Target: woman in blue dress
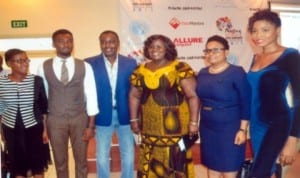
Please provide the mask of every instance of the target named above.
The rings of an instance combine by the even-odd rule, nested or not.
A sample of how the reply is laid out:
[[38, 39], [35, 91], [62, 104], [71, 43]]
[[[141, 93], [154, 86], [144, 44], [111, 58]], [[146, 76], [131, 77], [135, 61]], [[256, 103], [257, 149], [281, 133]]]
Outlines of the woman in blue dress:
[[197, 79], [197, 93], [201, 103], [200, 118], [201, 158], [202, 164], [208, 167], [208, 172], [209, 178], [217, 178], [221, 177], [228, 178], [236, 178], [237, 173], [245, 158], [245, 144], [247, 137], [247, 130], [250, 111], [250, 87], [247, 81], [246, 74], [242, 67], [229, 64], [226, 59], [229, 53], [229, 46], [227, 40], [220, 36], [213, 36], [207, 39], [206, 48], [204, 51], [205, 57], [210, 66], [202, 69], [199, 73]]
[[[254, 55], [252, 65], [247, 76], [252, 89], [252, 95], [250, 133], [254, 154], [254, 158], [253, 167], [251, 171], [251, 178], [267, 178], [274, 177], [276, 159], [278, 159], [282, 165], [288, 165], [293, 163], [297, 150], [297, 143], [300, 136], [300, 107], [299, 103], [300, 97], [300, 59], [299, 52], [295, 49], [282, 47], [277, 41], [280, 34], [281, 20], [277, 14], [269, 10], [263, 10], [255, 13], [249, 18], [248, 27], [253, 44], [257, 47], [261, 48], [261, 52]], [[288, 90], [292, 99], [288, 101], [287, 92]]]

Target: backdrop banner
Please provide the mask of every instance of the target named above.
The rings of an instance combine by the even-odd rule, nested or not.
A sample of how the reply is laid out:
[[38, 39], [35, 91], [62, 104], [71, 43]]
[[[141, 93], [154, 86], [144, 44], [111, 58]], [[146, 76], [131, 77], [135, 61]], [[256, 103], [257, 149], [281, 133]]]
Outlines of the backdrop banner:
[[207, 38], [216, 34], [225, 37], [230, 43], [230, 54], [228, 58], [229, 62], [234, 64], [241, 65], [248, 71], [253, 53], [248, 42], [247, 31], [247, 27], [248, 17], [256, 10], [269, 7], [267, 0], [159, 0], [120, 0], [121, 44], [121, 53], [137, 59], [138, 63], [144, 61], [142, 54], [144, 40], [149, 36], [155, 34], [162, 34], [168, 36], [175, 44], [178, 51], [178, 58], [183, 61], [189, 63], [196, 72], [206, 65], [202, 51], [204, 49]]

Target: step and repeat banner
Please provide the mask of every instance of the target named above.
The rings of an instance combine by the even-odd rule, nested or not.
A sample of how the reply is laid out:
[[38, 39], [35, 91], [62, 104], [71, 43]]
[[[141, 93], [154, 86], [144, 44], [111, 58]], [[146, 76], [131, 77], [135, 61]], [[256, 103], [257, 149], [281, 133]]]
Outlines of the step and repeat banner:
[[202, 51], [204, 49], [207, 38], [216, 34], [224, 37], [230, 42], [230, 54], [228, 58], [229, 62], [242, 66], [248, 71], [253, 52], [248, 42], [247, 31], [247, 26], [248, 18], [256, 10], [268, 7], [268, 0], [120, 0], [121, 44], [121, 53], [134, 58], [139, 62], [144, 62], [142, 51], [143, 47], [143, 43], [148, 36], [155, 34], [162, 34], [168, 36], [175, 44], [178, 51], [178, 58], [183, 61], [189, 63], [196, 72], [206, 65]]

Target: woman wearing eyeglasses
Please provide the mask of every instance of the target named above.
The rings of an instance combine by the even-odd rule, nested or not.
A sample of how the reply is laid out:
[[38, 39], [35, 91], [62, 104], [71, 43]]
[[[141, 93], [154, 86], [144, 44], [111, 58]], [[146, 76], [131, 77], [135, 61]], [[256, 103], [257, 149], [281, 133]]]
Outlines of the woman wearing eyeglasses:
[[5, 52], [5, 60], [7, 64], [11, 69], [11, 74], [0, 78], [0, 113], [4, 140], [8, 153], [8, 157], [6, 161], [9, 163], [8, 168], [13, 176], [11, 177], [21, 178], [26, 177], [29, 172], [36, 178], [44, 178], [44, 173], [50, 161], [50, 157], [48, 141], [45, 124], [45, 122], [47, 111], [47, 99], [44, 88], [42, 78], [34, 75], [28, 74], [29, 64], [30, 61], [27, 56], [26, 52], [19, 49], [11, 49]]
[[210, 65], [208, 67], [201, 69], [197, 77], [197, 93], [201, 104], [200, 115], [200, 121], [201, 159], [203, 165], [207, 166], [209, 178], [217, 178], [221, 177], [228, 178], [236, 178], [237, 172], [241, 166], [245, 158], [245, 144], [247, 137], [247, 131], [250, 108], [250, 89], [246, 77], [246, 73], [242, 67], [233, 65], [227, 62], [227, 57], [229, 53], [229, 45], [227, 40], [220, 36], [215, 35], [208, 38], [204, 51], [205, 58]]

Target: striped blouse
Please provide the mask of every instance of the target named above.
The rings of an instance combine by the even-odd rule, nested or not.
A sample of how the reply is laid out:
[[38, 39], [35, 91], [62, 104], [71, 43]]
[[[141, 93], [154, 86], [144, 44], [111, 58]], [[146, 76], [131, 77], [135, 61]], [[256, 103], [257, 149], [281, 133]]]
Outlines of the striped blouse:
[[8, 127], [13, 128], [15, 127], [17, 112], [20, 110], [21, 118], [26, 129], [35, 125], [43, 119], [42, 114], [47, 114], [47, 99], [43, 83], [42, 78], [31, 74], [26, 76], [24, 80], [20, 82], [14, 82], [7, 78], [9, 77], [0, 77], [0, 114], [2, 117], [2, 123]]

